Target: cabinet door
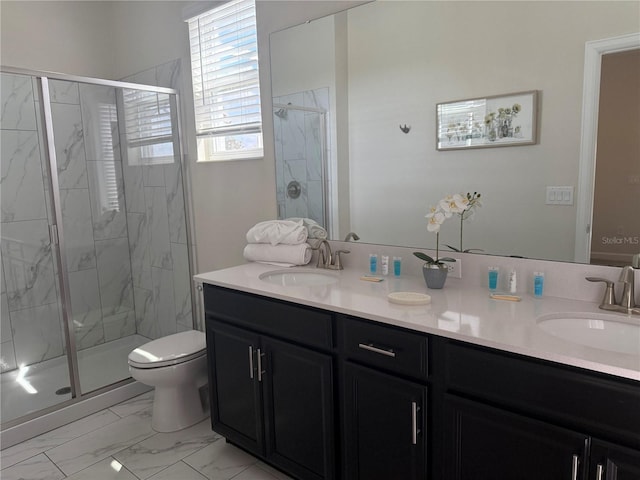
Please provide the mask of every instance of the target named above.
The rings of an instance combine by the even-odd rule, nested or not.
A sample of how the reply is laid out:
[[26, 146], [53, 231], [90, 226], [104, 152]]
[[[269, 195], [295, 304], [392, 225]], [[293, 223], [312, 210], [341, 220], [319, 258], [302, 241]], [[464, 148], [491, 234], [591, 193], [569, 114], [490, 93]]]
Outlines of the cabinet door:
[[367, 480], [406, 480], [427, 478], [426, 463], [426, 387], [417, 383], [400, 379], [368, 368], [345, 362], [344, 375], [345, 436], [344, 440], [345, 454], [345, 478]]
[[256, 354], [259, 344], [259, 336], [240, 329], [209, 321], [207, 321], [207, 340], [211, 402], [212, 429], [231, 441], [251, 451], [259, 454], [263, 453], [263, 425], [259, 384], [256, 380]]
[[562, 480], [586, 478], [586, 467], [585, 463], [588, 441], [586, 436], [504, 411], [448, 395], [446, 399], [445, 412], [446, 417], [445, 434], [445, 478], [449, 480]]
[[640, 479], [640, 451], [630, 449], [594, 439], [592, 441], [589, 480], [636, 480]]
[[262, 336], [262, 345], [265, 356], [262, 361], [264, 371], [261, 375], [264, 399], [267, 459], [302, 479], [335, 479], [334, 410], [332, 356], [320, 353]]

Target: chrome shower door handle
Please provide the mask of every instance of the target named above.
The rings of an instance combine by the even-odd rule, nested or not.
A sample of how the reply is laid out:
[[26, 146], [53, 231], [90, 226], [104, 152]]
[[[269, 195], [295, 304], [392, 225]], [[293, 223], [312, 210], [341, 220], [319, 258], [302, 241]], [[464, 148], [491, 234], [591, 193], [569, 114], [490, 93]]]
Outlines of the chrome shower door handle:
[[604, 468], [602, 464], [598, 463], [596, 469], [596, 480], [603, 480]]

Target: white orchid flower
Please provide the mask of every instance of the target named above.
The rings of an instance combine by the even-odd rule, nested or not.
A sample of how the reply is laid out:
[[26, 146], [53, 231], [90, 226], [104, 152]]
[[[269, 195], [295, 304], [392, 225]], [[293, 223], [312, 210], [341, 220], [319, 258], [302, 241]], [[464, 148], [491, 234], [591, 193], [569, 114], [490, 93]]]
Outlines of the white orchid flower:
[[439, 202], [439, 205], [445, 213], [448, 219], [454, 214], [460, 214], [467, 210], [469, 206], [469, 201], [467, 197], [459, 194], [455, 194], [453, 195], [448, 195]]
[[438, 204], [438, 206], [442, 211], [446, 218], [450, 218], [453, 214], [453, 213], [451, 209], [451, 205], [453, 201], [453, 196], [449, 195], [447, 195], [447, 196], [440, 200]]
[[456, 213], [461, 213], [466, 210], [470, 207], [470, 202], [468, 197], [464, 195], [460, 194], [454, 194], [453, 196], [455, 204], [459, 211], [455, 212]]
[[425, 218], [432, 218], [438, 211], [438, 207], [433, 207], [432, 205], [429, 209], [429, 214], [428, 212], [425, 216]]
[[430, 232], [439, 232], [441, 224], [446, 220], [445, 214], [440, 211], [434, 211], [427, 215], [428, 220], [427, 229]]

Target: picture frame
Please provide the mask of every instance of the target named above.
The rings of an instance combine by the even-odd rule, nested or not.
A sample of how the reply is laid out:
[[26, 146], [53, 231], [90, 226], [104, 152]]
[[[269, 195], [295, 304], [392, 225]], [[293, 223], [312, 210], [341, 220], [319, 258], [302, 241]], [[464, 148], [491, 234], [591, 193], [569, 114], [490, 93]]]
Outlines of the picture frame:
[[537, 144], [537, 122], [538, 90], [499, 95], [483, 97], [440, 103], [436, 104], [436, 148], [441, 151], [474, 148], [482, 148], [529, 145]]

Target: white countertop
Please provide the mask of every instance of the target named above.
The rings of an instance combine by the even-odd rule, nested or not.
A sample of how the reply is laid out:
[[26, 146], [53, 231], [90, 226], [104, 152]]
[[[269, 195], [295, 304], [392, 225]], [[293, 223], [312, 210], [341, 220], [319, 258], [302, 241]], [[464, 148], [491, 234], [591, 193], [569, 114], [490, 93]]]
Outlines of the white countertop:
[[[317, 286], [279, 286], [259, 279], [259, 274], [281, 269], [275, 266], [256, 263], [195, 275], [195, 281], [229, 288], [337, 312], [466, 342], [640, 381], [640, 338], [637, 352], [630, 354], [613, 352], [576, 344], [551, 335], [537, 326], [536, 319], [544, 315], [559, 313], [584, 313], [608, 316], [617, 315], [624, 322], [640, 322], [640, 317], [605, 313], [595, 303], [552, 297], [535, 298], [524, 293], [520, 302], [503, 301], [491, 299], [487, 290], [477, 287], [463, 287], [459, 279], [449, 278], [443, 290], [428, 290], [423, 279], [415, 276], [385, 277], [384, 282], [376, 283], [359, 280], [365, 272], [349, 268], [335, 273], [339, 280], [335, 283]], [[388, 292], [407, 291], [425, 293], [431, 296], [431, 304], [419, 306], [407, 306], [390, 303], [387, 298]]]

